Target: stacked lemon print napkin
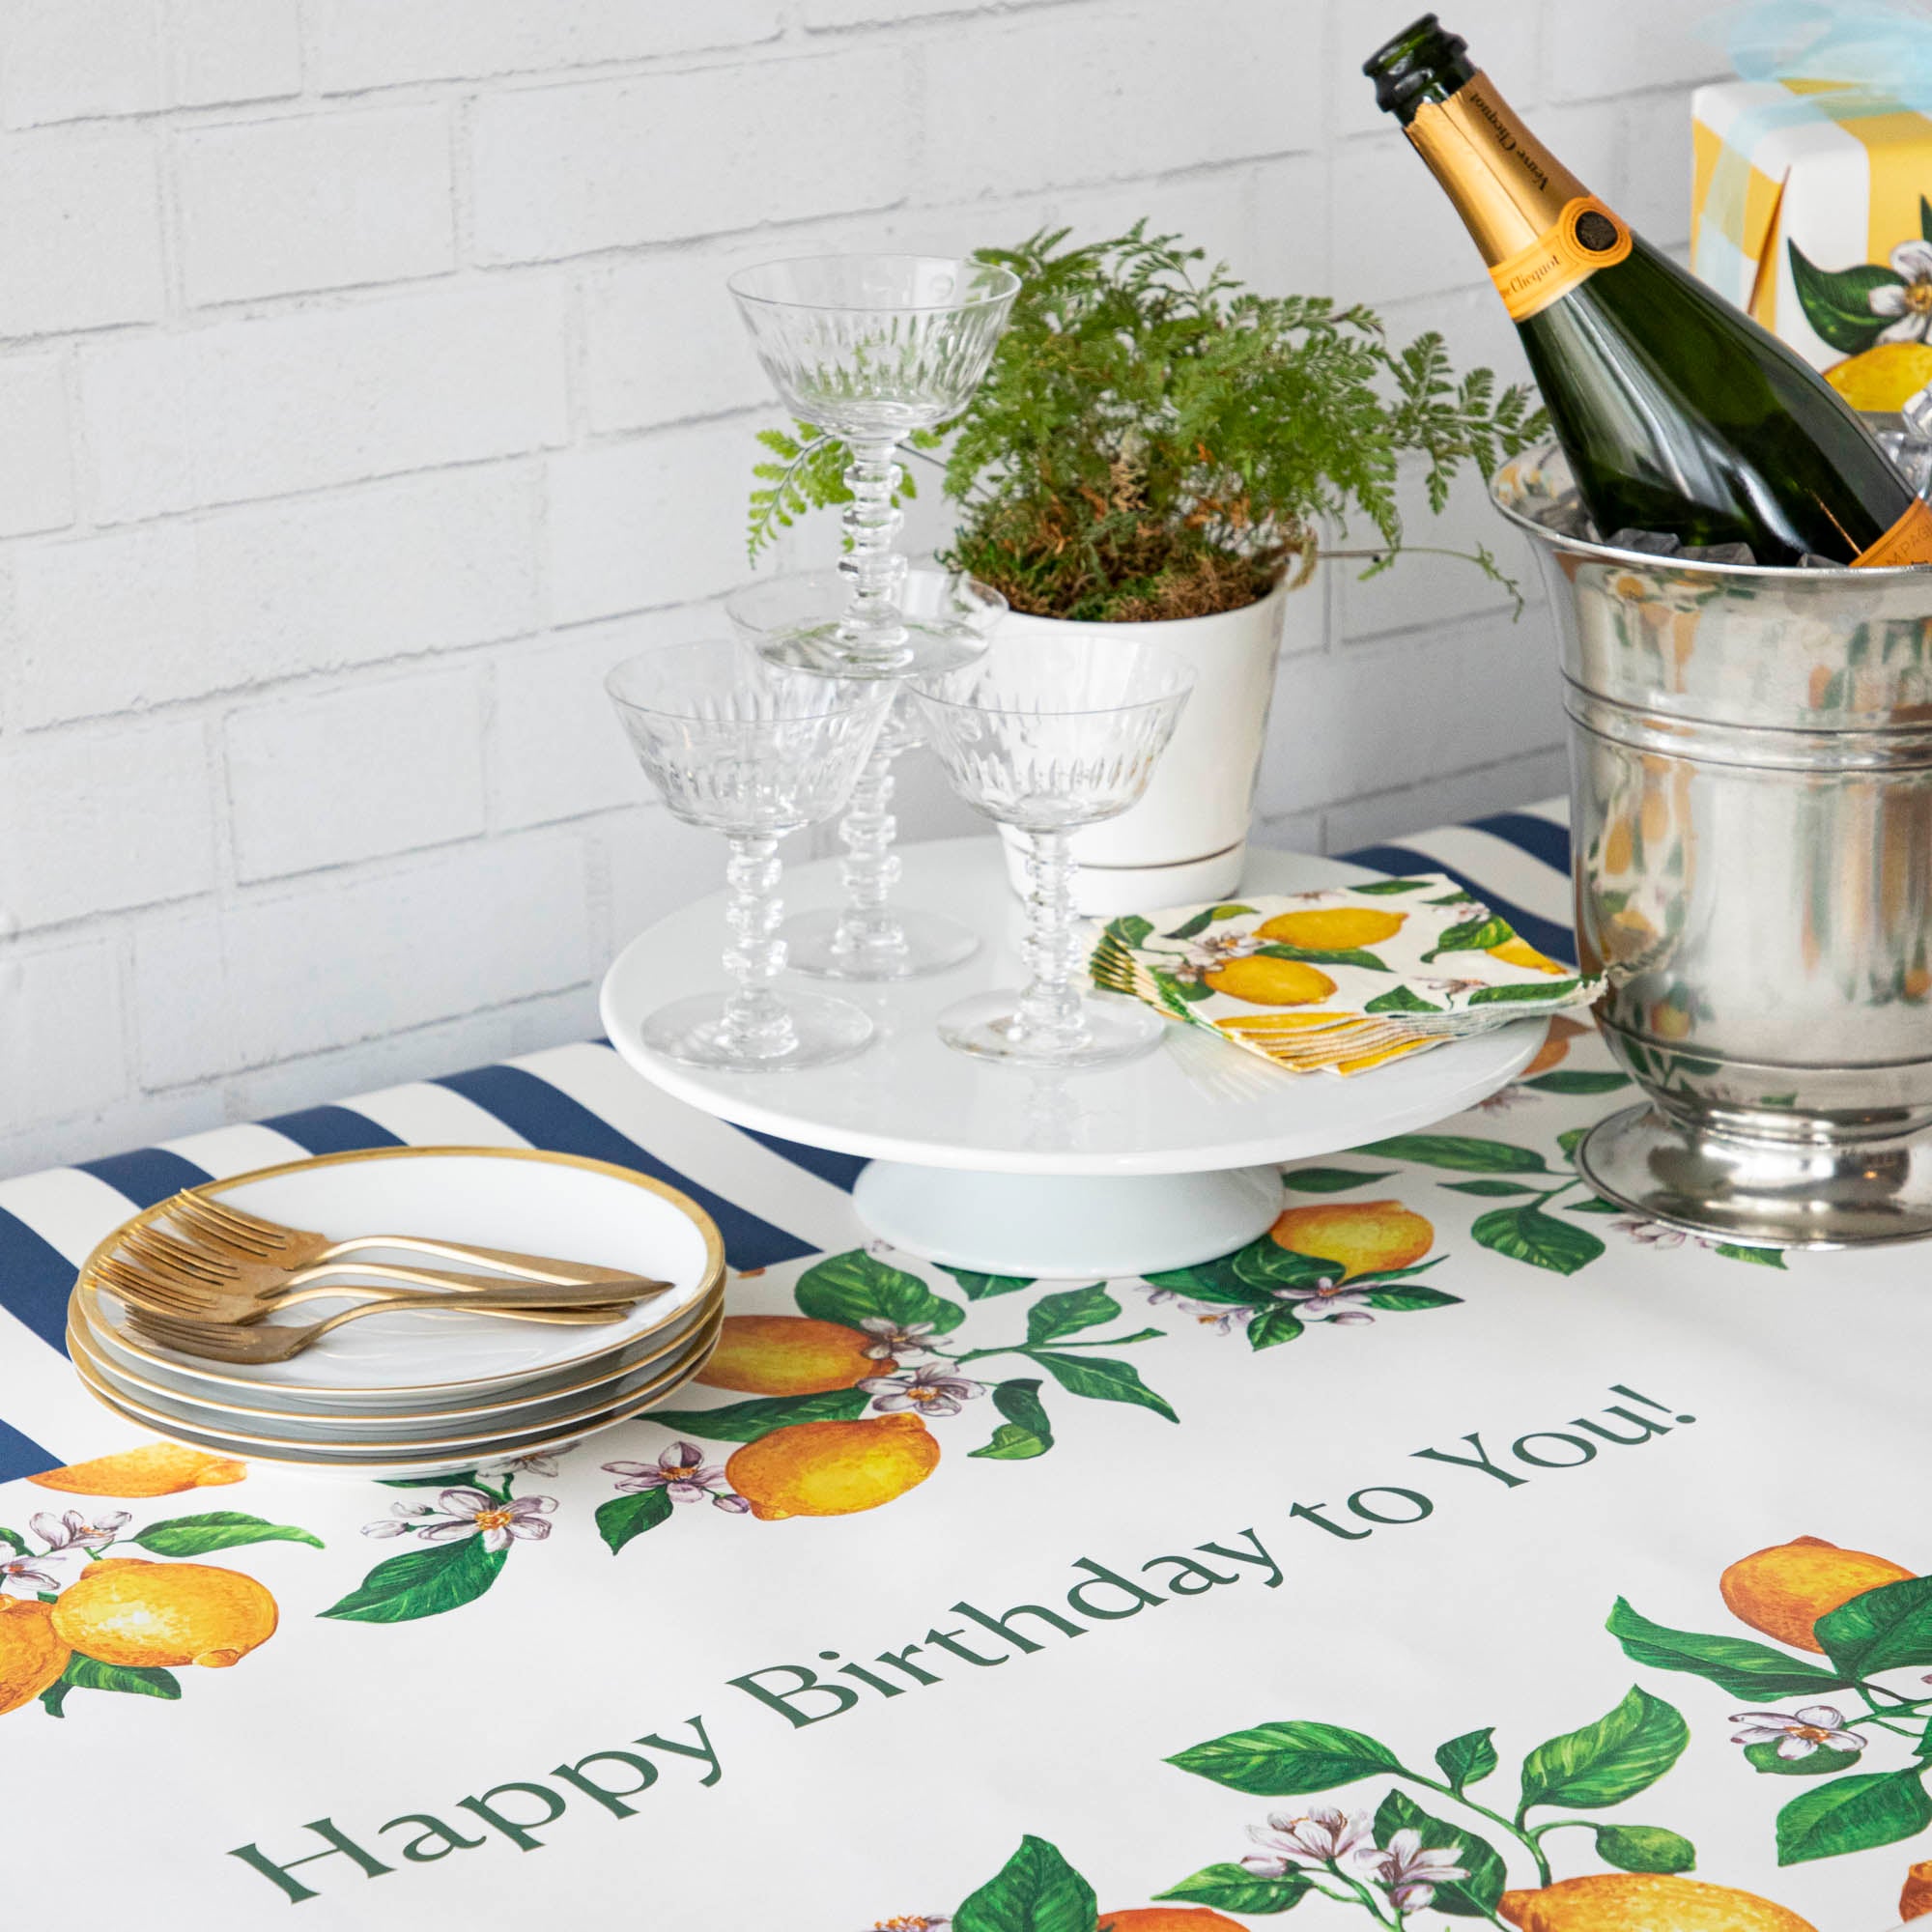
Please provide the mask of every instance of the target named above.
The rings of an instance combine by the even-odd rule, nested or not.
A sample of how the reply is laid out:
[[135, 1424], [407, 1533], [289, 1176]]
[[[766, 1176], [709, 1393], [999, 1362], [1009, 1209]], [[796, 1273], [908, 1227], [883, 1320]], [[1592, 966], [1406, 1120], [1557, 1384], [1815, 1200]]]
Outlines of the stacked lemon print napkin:
[[1312, 893], [1122, 916], [1107, 923], [1091, 956], [1092, 978], [1101, 988], [1136, 996], [1170, 1017], [1203, 1028], [1292, 1070], [1350, 1074], [1537, 1012], [1588, 1006], [1603, 986], [1537, 952], [1506, 922], [1443, 874], [1424, 874]]

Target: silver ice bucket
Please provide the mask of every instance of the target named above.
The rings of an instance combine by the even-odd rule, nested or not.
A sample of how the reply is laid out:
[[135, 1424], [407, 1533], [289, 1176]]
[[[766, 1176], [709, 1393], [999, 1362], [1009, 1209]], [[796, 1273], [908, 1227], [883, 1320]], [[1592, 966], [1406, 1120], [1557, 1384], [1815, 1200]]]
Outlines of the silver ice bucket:
[[1598, 1125], [1577, 1151], [1580, 1169], [1603, 1194], [1653, 1219], [1729, 1242], [1823, 1247], [1932, 1234], [1932, 570], [1771, 570], [1679, 561], [1588, 542], [1564, 460], [1552, 447], [1503, 468], [1492, 495], [1534, 550], [1558, 628], [1571, 742], [1573, 867], [1579, 958], [1610, 982], [1597, 1017], [1613, 1050], [1649, 1100]]

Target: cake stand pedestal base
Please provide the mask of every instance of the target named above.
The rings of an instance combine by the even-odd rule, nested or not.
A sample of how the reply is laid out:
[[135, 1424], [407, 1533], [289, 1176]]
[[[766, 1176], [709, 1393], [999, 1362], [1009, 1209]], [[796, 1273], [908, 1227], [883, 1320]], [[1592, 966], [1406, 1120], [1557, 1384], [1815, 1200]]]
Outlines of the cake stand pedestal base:
[[1196, 1264], [1239, 1249], [1266, 1231], [1283, 1208], [1283, 1189], [1278, 1166], [1264, 1165], [1175, 1174], [1096, 1177], [962, 1171], [874, 1159], [855, 1183], [854, 1206], [868, 1229], [892, 1245], [924, 1260], [980, 1272], [1038, 1279], [1146, 1274]]

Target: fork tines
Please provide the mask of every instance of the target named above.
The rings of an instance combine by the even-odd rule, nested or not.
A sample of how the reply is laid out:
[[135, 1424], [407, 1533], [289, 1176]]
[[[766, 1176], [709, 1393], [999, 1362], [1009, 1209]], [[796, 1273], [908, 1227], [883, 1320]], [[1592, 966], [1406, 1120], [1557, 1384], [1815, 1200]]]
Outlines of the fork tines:
[[166, 1213], [193, 1233], [266, 1261], [272, 1261], [289, 1246], [289, 1233], [281, 1227], [192, 1190], [184, 1190], [167, 1204]]
[[180, 1353], [220, 1359], [242, 1360], [261, 1347], [253, 1329], [231, 1329], [190, 1319], [183, 1319], [143, 1308], [129, 1307], [125, 1318], [128, 1330], [138, 1340]]

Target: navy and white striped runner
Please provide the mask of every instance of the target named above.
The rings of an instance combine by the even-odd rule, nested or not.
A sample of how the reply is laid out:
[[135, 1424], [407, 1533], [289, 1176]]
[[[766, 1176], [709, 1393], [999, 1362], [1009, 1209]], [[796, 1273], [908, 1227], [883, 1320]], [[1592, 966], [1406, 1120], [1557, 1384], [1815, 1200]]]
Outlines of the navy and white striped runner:
[[[532, 1147], [588, 1156], [643, 1172], [683, 1189], [717, 1217], [733, 1268], [750, 1269], [866, 1240], [848, 1198], [863, 1160], [740, 1129], [674, 1100], [633, 1074], [607, 1045], [585, 1041], [428, 1082], [412, 1083], [248, 1124], [222, 1127], [133, 1151], [0, 1182], [0, 1482], [149, 1438], [118, 1424], [88, 1397], [67, 1366], [64, 1337], [67, 1303], [79, 1263], [119, 1222], [185, 1186], [316, 1154], [404, 1145]], [[1568, 837], [1561, 801], [1362, 849], [1344, 856], [1387, 873], [1444, 870], [1487, 901], [1543, 952], [1571, 958]]]

